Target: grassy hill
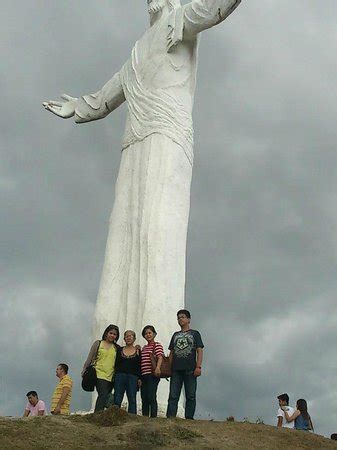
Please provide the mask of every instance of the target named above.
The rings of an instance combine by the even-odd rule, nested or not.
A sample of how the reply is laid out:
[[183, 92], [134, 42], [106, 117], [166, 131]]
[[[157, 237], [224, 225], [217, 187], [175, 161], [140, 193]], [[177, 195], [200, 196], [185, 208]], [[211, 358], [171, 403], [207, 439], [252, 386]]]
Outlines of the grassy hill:
[[1, 450], [12, 449], [86, 449], [98, 448], [119, 449], [163, 449], [167, 448], [208, 449], [283, 449], [320, 449], [324, 450], [333, 449], [337, 450], [337, 442], [309, 433], [273, 427], [261, 424], [255, 424], [235, 422], [187, 421], [180, 419], [166, 419], [162, 418], [152, 419], [129, 415], [124, 411], [113, 407], [103, 412], [84, 416], [76, 415], [66, 417], [54, 416], [20, 419], [0, 418], [0, 446]]

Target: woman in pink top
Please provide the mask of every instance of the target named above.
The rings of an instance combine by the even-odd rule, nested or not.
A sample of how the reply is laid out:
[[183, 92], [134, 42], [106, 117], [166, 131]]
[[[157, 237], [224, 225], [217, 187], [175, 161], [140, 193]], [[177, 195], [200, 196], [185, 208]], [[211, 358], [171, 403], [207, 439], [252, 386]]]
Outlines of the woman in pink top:
[[[157, 390], [160, 379], [160, 370], [162, 362], [162, 358], [164, 354], [162, 344], [155, 342], [156, 330], [152, 325], [146, 325], [142, 331], [142, 335], [147, 342], [147, 343], [143, 348], [141, 354], [141, 378], [142, 382], [141, 387], [142, 409], [142, 415], [149, 417], [157, 417], [158, 408], [157, 399]], [[157, 365], [153, 375], [150, 355], [153, 354], [157, 359]]]

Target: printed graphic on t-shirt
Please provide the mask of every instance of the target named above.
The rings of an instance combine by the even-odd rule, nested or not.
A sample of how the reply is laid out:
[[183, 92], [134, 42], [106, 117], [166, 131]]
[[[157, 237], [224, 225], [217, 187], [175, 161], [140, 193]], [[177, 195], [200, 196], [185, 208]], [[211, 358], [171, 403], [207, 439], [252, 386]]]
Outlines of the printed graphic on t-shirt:
[[176, 336], [175, 345], [175, 350], [176, 356], [180, 358], [180, 357], [184, 358], [188, 357], [191, 353], [194, 346], [194, 338], [192, 334], [189, 334], [183, 333], [181, 334]]

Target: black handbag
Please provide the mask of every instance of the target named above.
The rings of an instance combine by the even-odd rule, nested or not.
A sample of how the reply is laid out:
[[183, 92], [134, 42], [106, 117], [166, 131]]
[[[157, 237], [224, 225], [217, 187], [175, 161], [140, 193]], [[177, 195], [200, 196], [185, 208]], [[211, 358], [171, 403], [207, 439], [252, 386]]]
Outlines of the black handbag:
[[81, 385], [83, 390], [89, 392], [93, 392], [95, 388], [97, 381], [96, 369], [93, 365], [89, 365], [91, 366], [88, 366], [83, 374]]
[[95, 388], [97, 381], [97, 376], [95, 367], [95, 363], [97, 358], [98, 353], [100, 344], [101, 341], [100, 341], [97, 349], [95, 357], [92, 363], [85, 370], [83, 374], [82, 379], [81, 385], [83, 390], [89, 392], [93, 392]]

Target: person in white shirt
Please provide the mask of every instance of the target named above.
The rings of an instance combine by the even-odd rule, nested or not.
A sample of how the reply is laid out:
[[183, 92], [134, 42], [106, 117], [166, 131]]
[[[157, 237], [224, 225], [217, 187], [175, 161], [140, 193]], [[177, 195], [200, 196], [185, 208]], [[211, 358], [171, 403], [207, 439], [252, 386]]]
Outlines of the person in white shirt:
[[277, 427], [294, 428], [294, 422], [287, 422], [286, 418], [285, 417], [284, 408], [288, 409], [287, 410], [288, 415], [290, 416], [295, 412], [294, 408], [290, 407], [289, 404], [289, 397], [287, 393], [285, 393], [278, 396], [279, 408], [277, 414]]

